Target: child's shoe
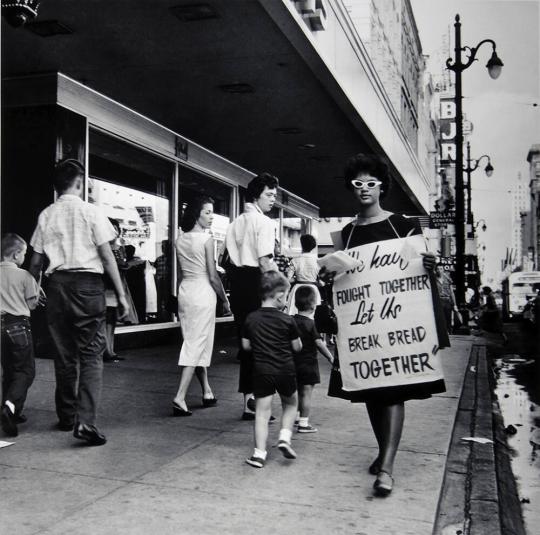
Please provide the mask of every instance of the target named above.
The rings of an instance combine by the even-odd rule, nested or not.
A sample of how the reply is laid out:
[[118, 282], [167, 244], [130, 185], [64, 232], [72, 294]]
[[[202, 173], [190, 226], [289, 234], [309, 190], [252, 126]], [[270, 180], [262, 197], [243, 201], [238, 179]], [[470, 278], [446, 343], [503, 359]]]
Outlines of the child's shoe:
[[1, 410], [1, 426], [6, 435], [13, 437], [17, 437], [18, 433], [16, 418], [15, 414], [6, 403]]
[[251, 466], [258, 468], [263, 468], [265, 463], [265, 460], [260, 457], [253, 455], [249, 458], [247, 458], [245, 462]]
[[297, 457], [296, 453], [292, 448], [290, 443], [284, 440], [280, 440], [278, 443], [278, 448], [282, 453], [284, 457], [290, 459], [294, 459]]
[[298, 425], [297, 430], [298, 433], [315, 433], [319, 430], [316, 428], [315, 428], [309, 424], [305, 426], [302, 426]]

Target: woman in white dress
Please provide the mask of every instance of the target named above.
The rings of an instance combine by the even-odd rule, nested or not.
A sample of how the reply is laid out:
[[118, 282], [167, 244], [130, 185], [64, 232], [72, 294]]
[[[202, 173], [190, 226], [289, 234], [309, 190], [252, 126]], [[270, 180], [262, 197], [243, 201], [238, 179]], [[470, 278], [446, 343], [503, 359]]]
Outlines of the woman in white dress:
[[182, 367], [179, 389], [173, 401], [173, 416], [188, 416], [192, 414], [186, 404], [185, 398], [194, 373], [201, 384], [203, 395], [203, 406], [214, 406], [217, 401], [208, 382], [207, 369], [211, 361], [214, 339], [217, 295], [223, 300], [225, 314], [230, 313], [229, 303], [216, 268], [213, 237], [209, 232], [213, 218], [213, 200], [207, 196], [196, 199], [187, 206], [182, 222], [183, 234], [176, 240], [176, 250], [179, 267], [178, 277], [181, 281], [178, 293], [179, 315], [183, 338], [183, 342], [178, 365]]

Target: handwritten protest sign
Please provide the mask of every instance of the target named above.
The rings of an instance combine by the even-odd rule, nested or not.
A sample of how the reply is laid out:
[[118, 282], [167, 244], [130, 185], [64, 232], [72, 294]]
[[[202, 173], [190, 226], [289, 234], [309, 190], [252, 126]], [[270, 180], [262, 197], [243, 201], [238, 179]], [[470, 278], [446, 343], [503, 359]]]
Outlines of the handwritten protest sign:
[[443, 378], [441, 364], [438, 352], [438, 341], [434, 316], [430, 280], [423, 266], [420, 252], [426, 250], [421, 234], [409, 237], [378, 242], [349, 249], [347, 253], [362, 261], [358, 267], [335, 278], [333, 289], [334, 309], [338, 320], [339, 330], [337, 341], [343, 386], [345, 391], [357, 391], [379, 387], [405, 385], [436, 381]]

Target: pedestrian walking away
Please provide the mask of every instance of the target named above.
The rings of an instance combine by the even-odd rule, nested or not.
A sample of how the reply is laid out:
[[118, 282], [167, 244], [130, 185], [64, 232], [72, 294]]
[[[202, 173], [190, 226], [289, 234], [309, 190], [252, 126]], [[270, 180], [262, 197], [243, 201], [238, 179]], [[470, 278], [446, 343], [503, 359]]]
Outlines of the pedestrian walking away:
[[239, 385], [238, 391], [243, 394], [244, 400], [242, 419], [251, 421], [255, 418], [253, 402], [253, 368], [251, 355], [242, 348], [241, 339], [242, 328], [247, 315], [260, 307], [261, 302], [258, 292], [261, 274], [270, 271], [278, 269], [273, 259], [276, 236], [274, 222], [266, 215], [275, 204], [277, 193], [278, 179], [272, 175], [265, 172], [252, 179], [248, 185], [246, 196], [247, 200], [243, 212], [227, 229], [225, 244], [230, 261], [227, 275], [230, 281], [231, 305], [236, 327], [239, 347], [238, 358], [240, 362]]
[[204, 407], [214, 406], [217, 402], [208, 380], [207, 369], [210, 365], [214, 343], [217, 296], [224, 302], [224, 314], [230, 314], [229, 302], [217, 271], [214, 250], [214, 239], [209, 232], [213, 219], [213, 199], [206, 197], [200, 197], [193, 200], [186, 208], [182, 222], [182, 234], [176, 242], [176, 248], [179, 267], [178, 277], [181, 282], [178, 293], [178, 308], [183, 340], [178, 364], [183, 367], [178, 391], [173, 401], [173, 416], [189, 416], [193, 413], [187, 407], [185, 399], [194, 372], [202, 387], [202, 403]]
[[302, 345], [294, 318], [282, 311], [286, 305], [287, 296], [290, 286], [288, 280], [278, 271], [270, 271], [261, 275], [260, 293], [262, 301], [261, 307], [247, 316], [242, 332], [242, 344], [244, 351], [252, 353], [253, 363], [253, 390], [256, 406], [254, 433], [255, 446], [252, 456], [246, 459], [247, 464], [261, 469], [265, 464], [267, 456], [266, 448], [273, 395], [277, 392], [280, 397], [283, 409], [278, 444], [278, 448], [286, 459], [295, 459], [297, 456], [291, 445], [292, 433], [297, 405], [297, 390], [293, 352], [301, 351]]
[[504, 332], [504, 328], [500, 312], [494, 297], [491, 287], [487, 286], [482, 288], [482, 294], [484, 301], [481, 307], [480, 326], [483, 330], [500, 335], [504, 344], [506, 344], [508, 340], [506, 335]]
[[117, 296], [119, 320], [127, 314], [127, 302], [115, 259], [109, 242], [116, 238], [116, 232], [106, 217], [99, 208], [83, 201], [85, 169], [80, 162], [70, 159], [57, 164], [54, 174], [54, 186], [58, 197], [56, 202], [44, 209], [39, 216], [37, 226], [30, 242], [33, 248], [30, 264], [30, 273], [39, 281], [45, 258], [49, 262], [45, 274], [49, 277], [47, 311], [47, 321], [56, 348], [55, 365], [56, 386], [55, 399], [59, 430], [73, 431], [74, 436], [92, 445], [105, 445], [106, 439], [96, 426], [97, 413], [101, 394], [103, 363], [102, 359], [105, 348], [105, 312], [106, 306], [103, 273], [108, 274]]
[[308, 422], [311, 412], [311, 400], [314, 386], [320, 383], [320, 375], [317, 357], [319, 351], [332, 365], [333, 356], [317, 331], [315, 324], [312, 318], [315, 310], [317, 299], [314, 287], [306, 285], [298, 289], [295, 295], [295, 307], [298, 311], [294, 318], [299, 331], [303, 349], [294, 355], [299, 400], [297, 417], [298, 423], [297, 432], [302, 433], [314, 433], [318, 430]]
[[315, 250], [317, 246], [316, 238], [309, 234], [303, 234], [300, 238], [302, 253], [299, 257], [292, 259], [292, 274], [294, 283], [289, 294], [288, 305], [288, 313], [294, 316], [297, 312], [295, 305], [295, 294], [298, 289], [303, 286], [308, 285], [312, 286], [316, 293], [316, 306], [321, 305], [321, 296], [319, 290], [319, 285], [323, 284], [319, 279], [318, 275], [320, 270], [317, 260], [317, 255]]
[[2, 236], [1, 247], [0, 278], [1, 347], [2, 386], [1, 427], [6, 434], [13, 437], [18, 435], [18, 424], [27, 422], [23, 410], [28, 391], [35, 377], [35, 367], [32, 335], [30, 321], [30, 313], [38, 304], [40, 293], [39, 285], [28, 272], [20, 268], [25, 258], [27, 245], [23, 238], [16, 234], [10, 233]]

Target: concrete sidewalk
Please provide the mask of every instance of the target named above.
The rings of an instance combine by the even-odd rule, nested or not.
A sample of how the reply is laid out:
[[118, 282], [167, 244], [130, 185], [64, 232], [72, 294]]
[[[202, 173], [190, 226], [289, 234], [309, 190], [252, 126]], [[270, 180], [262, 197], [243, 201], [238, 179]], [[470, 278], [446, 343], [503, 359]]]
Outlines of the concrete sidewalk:
[[[0, 450], [1, 503], [1, 532], [22, 535], [38, 533], [59, 534], [258, 534], [285, 534], [430, 535], [433, 528], [455, 416], [473, 339], [453, 336], [452, 347], [442, 353], [448, 392], [428, 400], [407, 402], [404, 434], [396, 462], [394, 492], [386, 499], [373, 497], [372, 485], [374, 478], [366, 471], [378, 451], [364, 406], [326, 397], [329, 367], [323, 358], [320, 362], [322, 383], [315, 391], [311, 422], [320, 430], [316, 434], [292, 436], [299, 459], [287, 462], [275, 447], [279, 425], [271, 426], [269, 458], [264, 470], [249, 467], [243, 460], [252, 452], [252, 423], [240, 421], [241, 397], [236, 392], [238, 368], [230, 340], [217, 340], [210, 377], [218, 403], [217, 407], [203, 409], [198, 385], [194, 379], [188, 403], [194, 414], [189, 418], [171, 418], [171, 401], [178, 385], [177, 347], [158, 347], [125, 352], [127, 359], [117, 364], [106, 364], [100, 426], [110, 441], [103, 447], [87, 447], [67, 433], [55, 430], [53, 361], [37, 360], [37, 377], [28, 397], [26, 412], [29, 421], [21, 427], [15, 444]], [[281, 413], [276, 401], [274, 415]]]

